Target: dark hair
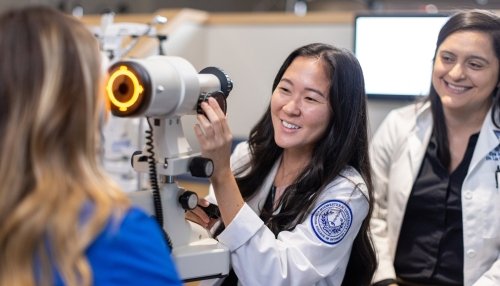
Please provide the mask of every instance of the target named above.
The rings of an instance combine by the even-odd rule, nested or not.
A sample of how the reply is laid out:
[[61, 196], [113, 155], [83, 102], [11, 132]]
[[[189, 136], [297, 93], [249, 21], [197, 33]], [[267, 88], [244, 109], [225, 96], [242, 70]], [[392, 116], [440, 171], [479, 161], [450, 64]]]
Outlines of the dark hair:
[[[440, 30], [436, 44], [436, 48], [434, 58], [434, 62], [440, 45], [452, 34], [461, 31], [475, 31], [487, 33], [491, 37], [495, 54], [498, 59], [500, 59], [500, 18], [492, 12], [484, 10], [472, 9], [474, 10], [461, 11], [454, 14], [450, 18]], [[431, 102], [431, 108], [434, 121], [433, 131], [436, 137], [439, 152], [438, 153], [439, 158], [444, 166], [449, 166], [451, 159], [449, 149], [449, 144], [447, 131], [442, 104], [433, 84], [431, 84], [429, 95], [427, 99]], [[499, 90], [497, 86], [491, 95], [494, 97], [492, 114], [492, 119], [495, 125], [500, 128], [499, 123], [500, 119], [495, 116], [496, 112], [500, 107], [500, 101]]]
[[[368, 154], [367, 115], [363, 73], [358, 61], [350, 51], [325, 44], [315, 43], [298, 48], [287, 57], [276, 75], [272, 89], [274, 91], [286, 70], [297, 57], [310, 57], [319, 58], [324, 64], [325, 70], [331, 79], [329, 94], [329, 103], [332, 110], [332, 116], [324, 135], [316, 144], [309, 164], [284, 194], [280, 201], [281, 209], [280, 213], [270, 217], [266, 224], [276, 235], [283, 230], [293, 230], [295, 226], [304, 220], [306, 216], [312, 209], [323, 188], [341, 174], [342, 170], [348, 166], [352, 166], [361, 174], [365, 181], [368, 189], [369, 212], [363, 223], [355, 240], [343, 284], [348, 285], [369, 285], [376, 266], [376, 258], [369, 234], [369, 220], [372, 210], [372, 184]], [[236, 171], [238, 185], [244, 198], [247, 199], [253, 196], [268, 175], [273, 165], [284, 150], [275, 143], [270, 106], [251, 132], [249, 138], [249, 143], [252, 159], [249, 164]], [[244, 174], [245, 170], [250, 171]]]

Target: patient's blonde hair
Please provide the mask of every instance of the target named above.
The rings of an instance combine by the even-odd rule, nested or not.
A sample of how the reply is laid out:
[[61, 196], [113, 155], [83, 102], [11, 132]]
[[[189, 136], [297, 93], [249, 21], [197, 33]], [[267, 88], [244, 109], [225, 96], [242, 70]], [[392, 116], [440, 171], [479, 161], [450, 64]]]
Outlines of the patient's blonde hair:
[[[86, 249], [100, 232], [111, 216], [120, 217], [129, 204], [127, 197], [106, 177], [99, 164], [98, 153], [100, 120], [104, 111], [104, 95], [101, 91], [103, 78], [97, 41], [80, 21], [51, 8], [31, 7], [9, 11], [0, 16], [0, 241], [0, 285], [28, 285], [53, 283], [52, 270], [57, 269], [67, 285], [92, 285], [92, 272], [85, 255]], [[83, 218], [82, 211], [84, 207], [90, 210]], [[40, 277], [34, 275], [41, 270]]]

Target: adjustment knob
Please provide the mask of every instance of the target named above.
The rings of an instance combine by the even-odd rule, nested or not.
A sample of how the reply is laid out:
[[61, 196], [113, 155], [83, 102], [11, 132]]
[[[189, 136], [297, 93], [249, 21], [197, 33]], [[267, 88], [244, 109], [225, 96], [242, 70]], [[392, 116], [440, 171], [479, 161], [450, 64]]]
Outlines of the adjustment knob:
[[197, 177], [203, 177], [207, 178], [209, 177], [213, 174], [214, 168], [213, 161], [210, 159], [202, 157], [195, 157], [190, 161], [189, 166], [189, 170], [192, 176]]
[[180, 195], [179, 198], [179, 202], [184, 210], [192, 210], [197, 207], [198, 203], [198, 197], [196, 193], [191, 191], [186, 191]]
[[217, 67], [207, 67], [205, 68], [198, 73], [203, 74], [211, 74], [215, 76], [219, 79], [220, 85], [221, 90], [225, 97], [227, 98], [229, 95], [233, 88], [233, 83], [229, 76], [221, 69]]

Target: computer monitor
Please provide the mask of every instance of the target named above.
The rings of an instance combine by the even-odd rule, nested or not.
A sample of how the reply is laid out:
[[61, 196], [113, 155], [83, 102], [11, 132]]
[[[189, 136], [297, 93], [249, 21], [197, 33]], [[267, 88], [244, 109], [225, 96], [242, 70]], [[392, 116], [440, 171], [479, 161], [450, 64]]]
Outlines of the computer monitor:
[[361, 65], [364, 73], [366, 91], [369, 98], [395, 99], [399, 100], [403, 99], [412, 100], [420, 96], [428, 95], [431, 81], [432, 63], [434, 55], [436, 42], [439, 31], [450, 15], [439, 14], [359, 14], [355, 17], [354, 30], [354, 45], [353, 50]]

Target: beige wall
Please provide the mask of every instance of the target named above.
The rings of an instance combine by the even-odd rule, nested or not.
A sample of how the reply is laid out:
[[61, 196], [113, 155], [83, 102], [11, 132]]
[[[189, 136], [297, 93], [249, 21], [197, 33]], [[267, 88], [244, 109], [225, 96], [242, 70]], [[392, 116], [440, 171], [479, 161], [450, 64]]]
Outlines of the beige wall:
[[[250, 129], [262, 114], [268, 104], [274, 77], [286, 56], [294, 49], [302, 45], [313, 42], [324, 42], [352, 50], [353, 36], [353, 28], [352, 23], [343, 21], [338, 22], [321, 15], [316, 16], [326, 19], [319, 21], [314, 20], [315, 15], [311, 15], [309, 20], [300, 19], [298, 23], [293, 21], [294, 16], [287, 21], [274, 22], [270, 21], [260, 22], [256, 18], [252, 24], [245, 21], [235, 23], [228, 21], [212, 21], [216, 23], [200, 26], [197, 32], [190, 31], [191, 35], [195, 35], [195, 39], [191, 39], [191, 44], [184, 43], [181, 49], [176, 41], [169, 42], [167, 48], [172, 55], [179, 55], [185, 57], [200, 69], [204, 67], [213, 65], [221, 67], [227, 72], [234, 82], [234, 88], [228, 100], [228, 116], [231, 128], [235, 136], [246, 137]], [[370, 130], [374, 131], [378, 126], [389, 110], [406, 104], [408, 102], [394, 101], [368, 100]]]
[[[313, 42], [324, 42], [352, 50], [353, 38], [353, 13], [310, 13], [304, 17], [281, 13], [249, 13], [211, 14], [197, 10], [184, 9], [180, 10], [159, 10], [157, 14], [167, 16], [169, 20], [168, 25], [157, 27], [158, 31], [168, 34], [168, 39], [163, 46], [167, 55], [180, 56], [189, 60], [198, 71], [207, 66], [217, 66], [225, 70], [234, 82], [234, 88], [228, 99], [228, 113], [229, 123], [235, 137], [245, 138], [252, 127], [267, 107], [274, 77], [286, 56], [294, 49], [302, 45]], [[369, 100], [368, 104], [370, 132], [374, 132], [390, 109], [407, 104], [408, 102]], [[157, 40], [145, 40], [130, 54], [136, 58], [158, 53]], [[183, 118], [185, 133], [193, 148], [197, 149], [192, 129], [195, 118], [190, 116]], [[117, 16], [115, 22], [129, 22], [144, 23], [153, 17], [153, 15]], [[99, 22], [99, 16], [87, 17], [83, 20], [91, 25]]]

